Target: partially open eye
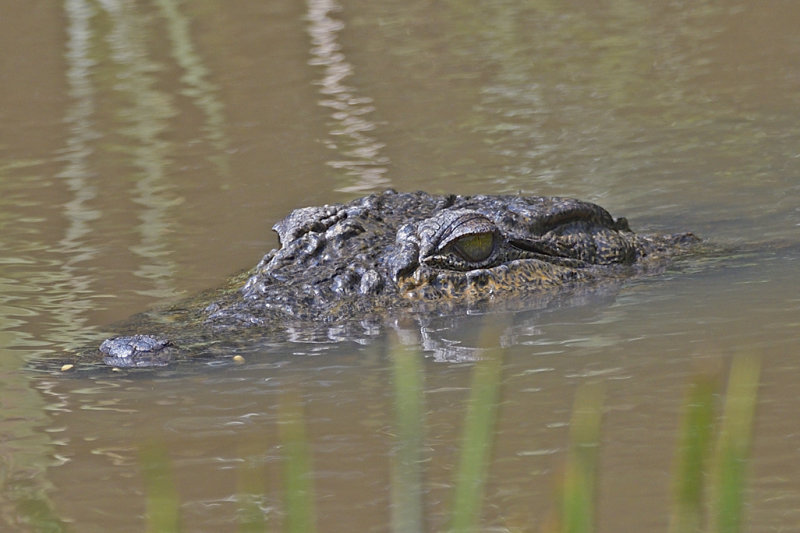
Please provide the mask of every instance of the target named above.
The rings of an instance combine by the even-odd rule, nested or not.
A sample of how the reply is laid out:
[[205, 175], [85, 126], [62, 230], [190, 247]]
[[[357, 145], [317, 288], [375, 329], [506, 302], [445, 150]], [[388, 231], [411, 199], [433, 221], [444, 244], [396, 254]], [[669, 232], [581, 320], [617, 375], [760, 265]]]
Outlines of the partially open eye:
[[470, 262], [482, 262], [489, 258], [493, 252], [495, 247], [495, 232], [483, 232], [479, 233], [468, 234], [457, 238], [450, 243], [448, 247], [458, 254], [463, 259]]
[[470, 209], [448, 209], [439, 212], [430, 218], [422, 221], [415, 227], [419, 242], [419, 254], [420, 262], [435, 268], [464, 272], [480, 268], [491, 268], [504, 239], [492, 220], [485, 215]]

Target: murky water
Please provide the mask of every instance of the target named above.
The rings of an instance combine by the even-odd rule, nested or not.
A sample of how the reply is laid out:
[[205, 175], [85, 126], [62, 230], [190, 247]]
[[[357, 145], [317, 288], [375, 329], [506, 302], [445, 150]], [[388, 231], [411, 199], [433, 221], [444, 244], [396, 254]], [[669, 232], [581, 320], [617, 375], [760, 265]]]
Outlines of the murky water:
[[640, 230], [693, 231], [706, 238], [755, 252], [680, 265], [668, 273], [601, 294], [519, 314], [499, 313], [504, 358], [499, 418], [482, 515], [486, 529], [536, 531], [551, 508], [575, 390], [582, 382], [603, 381], [607, 390], [597, 506], [600, 531], [666, 531], [673, 455], [686, 381], [699, 367], [725, 366], [733, 353], [757, 353], [764, 363], [746, 513], [751, 531], [789, 531], [800, 527], [800, 286], [796, 281], [800, 256], [800, 7], [794, 2], [673, 2], [654, 5], [624, 1], [371, 2], [356, 0], [222, 2], [64, 0], [8, 3], [0, 20], [0, 315], [0, 522], [3, 530], [27, 530], [26, 522], [83, 531], [142, 531], [146, 500], [139, 449], [151, 441], [167, 449], [185, 531], [218, 531], [236, 528], [241, 496], [254, 486], [268, 523], [278, 528], [284, 521], [280, 411], [288, 396], [302, 402], [311, 457], [319, 531], [387, 531], [393, 499], [392, 459], [396, 446], [393, 342], [423, 349], [424, 446], [420, 471], [425, 525], [433, 532], [446, 524], [472, 365], [442, 361], [475, 354], [480, 317], [452, 317], [383, 332], [368, 341], [267, 343], [243, 365], [217, 364], [120, 376], [51, 375], [29, 371], [26, 364], [102, 338], [108, 323], [222, 283], [228, 275], [253, 265], [277, 242], [269, 227], [294, 207], [343, 201], [388, 187], [434, 192], [558, 194], [596, 201]]

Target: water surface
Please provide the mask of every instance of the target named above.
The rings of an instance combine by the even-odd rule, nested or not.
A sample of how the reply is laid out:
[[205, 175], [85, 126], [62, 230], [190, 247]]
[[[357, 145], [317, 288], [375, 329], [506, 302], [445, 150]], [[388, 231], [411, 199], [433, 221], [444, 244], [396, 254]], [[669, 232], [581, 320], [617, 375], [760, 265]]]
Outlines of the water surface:
[[672, 2], [649, 6], [627, 1], [415, 2], [340, 0], [221, 2], [67, 0], [8, 4], [0, 21], [0, 428], [0, 523], [4, 530], [27, 530], [30, 522], [81, 531], [142, 531], [146, 502], [139, 448], [154, 441], [168, 454], [185, 531], [231, 530], [240, 514], [242, 494], [255, 492], [268, 524], [280, 529], [285, 513], [278, 411], [288, 395], [302, 403], [312, 461], [319, 531], [387, 531], [390, 523], [396, 433], [393, 344], [421, 350], [424, 444], [419, 471], [425, 528], [438, 531], [446, 523], [472, 365], [464, 361], [479, 355], [480, 317], [451, 317], [387, 328], [357, 342], [331, 336], [326, 342], [266, 342], [241, 365], [215, 364], [122, 375], [33, 373], [27, 364], [103, 338], [112, 322], [221, 284], [229, 275], [254, 265], [277, 241], [269, 228], [294, 207], [344, 201], [389, 187], [430, 192], [555, 194], [597, 201], [638, 230], [689, 231], [747, 253], [683, 263], [658, 276], [544, 309], [495, 315], [503, 326], [493, 342], [505, 348], [496, 437], [482, 517], [486, 529], [534, 531], [552, 508], [556, 473], [564, 454], [573, 396], [580, 384], [602, 381], [606, 388], [597, 525], [600, 531], [666, 531], [673, 455], [686, 381], [698, 368], [725, 367], [734, 353], [754, 353], [763, 359], [762, 383], [747, 501], [750, 531], [787, 531], [800, 524], [799, 336], [800, 182], [800, 9], [795, 2]]

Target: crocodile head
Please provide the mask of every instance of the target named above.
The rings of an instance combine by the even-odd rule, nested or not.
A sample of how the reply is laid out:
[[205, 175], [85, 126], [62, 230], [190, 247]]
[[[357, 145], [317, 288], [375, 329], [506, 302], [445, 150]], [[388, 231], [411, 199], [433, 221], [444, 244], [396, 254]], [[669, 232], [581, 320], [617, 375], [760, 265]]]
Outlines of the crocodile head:
[[631, 232], [625, 219], [615, 219], [604, 209], [591, 203], [565, 198], [526, 196], [436, 196], [423, 193], [399, 194], [392, 191], [359, 199], [349, 204], [299, 209], [274, 226], [282, 245], [264, 258], [242, 290], [242, 298], [254, 310], [278, 310], [290, 315], [332, 319], [364, 312], [375, 307], [398, 307], [420, 300], [434, 305], [493, 300], [557, 288], [598, 277], [620, 275], [629, 267], [669, 256], [694, 239], [689, 233], [677, 236], [641, 236]]
[[175, 308], [160, 319], [158, 312], [147, 316], [158, 336], [138, 323], [129, 329], [133, 335], [111, 338], [99, 348], [108, 364], [119, 366], [152, 366], [164, 364], [188, 345], [208, 345], [213, 337], [244, 328], [262, 327], [267, 337], [298, 324], [301, 330], [318, 323], [344, 323], [355, 318], [368, 321], [406, 311], [414, 313], [449, 312], [462, 306], [506, 304], [567, 290], [598, 280], [626, 277], [685, 250], [697, 239], [690, 234], [668, 235], [641, 235], [632, 233], [625, 219], [615, 219], [604, 209], [591, 203], [565, 198], [529, 196], [461, 196], [387, 191], [342, 204], [297, 209], [274, 226], [281, 245], [267, 254], [242, 283], [232, 283], [209, 302], [198, 298]]

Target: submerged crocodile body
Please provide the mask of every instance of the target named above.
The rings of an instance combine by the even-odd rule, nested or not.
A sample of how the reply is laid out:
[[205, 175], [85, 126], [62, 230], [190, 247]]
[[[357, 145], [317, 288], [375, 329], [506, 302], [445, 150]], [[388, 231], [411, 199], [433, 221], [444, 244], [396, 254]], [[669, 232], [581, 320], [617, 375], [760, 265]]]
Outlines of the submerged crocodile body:
[[342, 204], [297, 209], [273, 227], [280, 239], [280, 247], [269, 252], [254, 269], [206, 302], [187, 305], [173, 312], [162, 332], [142, 331], [134, 326], [132, 334], [108, 339], [99, 347], [106, 363], [115, 366], [154, 366], [166, 364], [180, 348], [188, 330], [205, 339], [227, 332], [274, 330], [286, 324], [336, 323], [355, 318], [373, 320], [404, 313], [447, 313], [458, 309], [485, 308], [539, 294], [564, 290], [605, 280], [618, 280], [664, 265], [669, 258], [688, 251], [698, 239], [691, 234], [634, 234], [624, 218], [615, 219], [599, 205], [568, 198], [527, 196], [464, 196], [386, 191]]

